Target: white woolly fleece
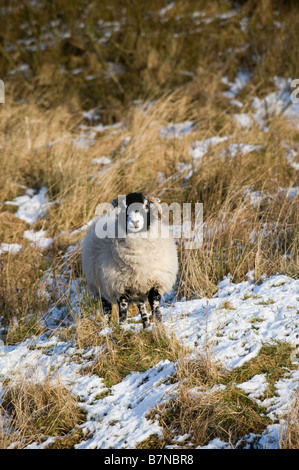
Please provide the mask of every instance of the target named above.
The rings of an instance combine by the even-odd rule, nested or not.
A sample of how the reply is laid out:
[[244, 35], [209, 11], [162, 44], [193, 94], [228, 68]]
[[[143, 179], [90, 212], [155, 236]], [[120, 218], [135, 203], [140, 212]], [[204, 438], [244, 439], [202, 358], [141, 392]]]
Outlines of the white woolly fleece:
[[100, 217], [92, 225], [87, 232], [83, 242], [82, 259], [83, 270], [88, 286], [92, 293], [103, 297], [112, 304], [116, 304], [121, 295], [130, 292], [131, 299], [141, 300], [145, 301], [151, 288], [155, 287], [161, 295], [170, 291], [175, 282], [178, 269], [177, 249], [174, 240], [170, 238], [153, 238], [149, 232], [130, 235], [125, 238], [99, 238], [96, 234], [96, 225]]

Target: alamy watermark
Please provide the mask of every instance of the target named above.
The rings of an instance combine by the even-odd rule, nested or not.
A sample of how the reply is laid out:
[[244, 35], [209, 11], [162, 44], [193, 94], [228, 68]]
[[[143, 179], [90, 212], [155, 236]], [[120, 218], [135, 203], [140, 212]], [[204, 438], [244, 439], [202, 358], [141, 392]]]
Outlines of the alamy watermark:
[[5, 103], [5, 86], [3, 80], [0, 79], [0, 103]]
[[[170, 204], [162, 203], [152, 204], [147, 216], [145, 215], [144, 208], [142, 203], [135, 203], [125, 208], [125, 195], [118, 196], [116, 205], [109, 203], [102, 203], [97, 206], [96, 213], [99, 217], [96, 223], [95, 232], [98, 238], [126, 238], [128, 235], [128, 214], [137, 213], [143, 214], [143, 218], [136, 215], [136, 222], [132, 216], [134, 229], [129, 233], [139, 233], [145, 238], [165, 238], [184, 239], [184, 245], [185, 249], [197, 249], [201, 247], [203, 243], [203, 203], [182, 203], [174, 202]], [[145, 217], [150, 218], [147, 227], [145, 223]], [[134, 222], [138, 227], [135, 231]], [[161, 223], [157, 222], [160, 217]]]
[[7, 351], [7, 348], [2, 340], [0, 340], [0, 356], [4, 355]]

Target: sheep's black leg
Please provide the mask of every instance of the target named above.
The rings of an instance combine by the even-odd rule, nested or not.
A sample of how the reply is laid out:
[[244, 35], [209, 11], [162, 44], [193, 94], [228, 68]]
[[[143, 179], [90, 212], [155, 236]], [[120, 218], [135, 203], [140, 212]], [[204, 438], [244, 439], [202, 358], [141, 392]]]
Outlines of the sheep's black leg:
[[160, 322], [162, 321], [162, 316], [160, 308], [161, 295], [159, 293], [157, 289], [153, 288], [152, 288], [149, 293], [148, 297], [154, 319]]
[[101, 299], [104, 316], [105, 321], [109, 324], [111, 320], [112, 308], [112, 307], [111, 303], [107, 301], [107, 300], [102, 297]]
[[126, 322], [127, 320], [129, 303], [126, 297], [127, 296], [122, 295], [119, 300], [118, 302], [119, 310], [119, 326], [123, 326]]
[[145, 303], [143, 302], [142, 302], [137, 303], [137, 304], [141, 317], [143, 323], [143, 327], [146, 328], [149, 324], [149, 318]]

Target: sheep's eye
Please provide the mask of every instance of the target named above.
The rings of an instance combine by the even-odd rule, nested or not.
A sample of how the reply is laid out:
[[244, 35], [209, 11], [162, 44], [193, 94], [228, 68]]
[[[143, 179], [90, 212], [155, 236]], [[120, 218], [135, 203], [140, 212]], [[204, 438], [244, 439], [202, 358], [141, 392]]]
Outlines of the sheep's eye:
[[136, 208], [135, 213], [139, 213], [139, 209], [138, 211]]

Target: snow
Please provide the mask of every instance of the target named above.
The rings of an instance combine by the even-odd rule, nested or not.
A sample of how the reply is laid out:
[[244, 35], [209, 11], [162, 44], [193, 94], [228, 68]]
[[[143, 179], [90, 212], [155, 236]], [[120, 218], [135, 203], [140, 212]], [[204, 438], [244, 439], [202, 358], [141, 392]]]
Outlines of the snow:
[[82, 114], [87, 120], [93, 122], [91, 121], [97, 120], [101, 117], [100, 116], [99, 112], [97, 108], [93, 108], [88, 111], [83, 111]]
[[[219, 285], [219, 290], [212, 299], [205, 298], [182, 302], [177, 302], [171, 307], [163, 308], [163, 323], [172, 330], [183, 344], [188, 347], [205, 348], [207, 343], [214, 357], [222, 362], [226, 367], [231, 368], [243, 365], [247, 361], [257, 355], [262, 345], [273, 340], [287, 341], [296, 345], [296, 336], [299, 332], [298, 304], [299, 290], [299, 280], [289, 278], [283, 275], [277, 275], [268, 279], [260, 285], [256, 285], [251, 281], [244, 281], [238, 284], [232, 283], [229, 277], [224, 279]], [[231, 306], [230, 310], [221, 308], [226, 300]], [[253, 329], [252, 321], [256, 322]]]
[[223, 92], [224, 96], [228, 97], [226, 98], [234, 99], [239, 92], [250, 82], [251, 78], [251, 74], [246, 72], [243, 70], [239, 70], [238, 74], [233, 82], [230, 82], [227, 77], [223, 77], [221, 80], [223, 84], [227, 85], [229, 87], [229, 91], [227, 91]]
[[242, 448], [247, 449], [253, 448], [256, 449], [278, 449], [282, 434], [283, 430], [283, 426], [280, 424], [270, 424], [260, 437], [252, 433], [246, 436], [245, 435], [243, 439], [242, 445], [244, 445], [244, 439], [247, 444]]
[[[46, 449], [51, 445], [57, 440], [57, 437], [49, 437], [41, 444], [39, 444], [35, 442], [26, 446], [26, 449]], [[43, 437], [42, 435], [41, 437]], [[10, 446], [9, 448], [11, 448]]]
[[184, 121], [186, 122], [170, 124], [164, 127], [160, 130], [160, 136], [165, 139], [174, 138], [180, 139], [192, 132], [193, 132], [194, 128], [194, 122], [192, 121]]
[[72, 139], [72, 142], [73, 140], [75, 146], [80, 149], [88, 149], [95, 144], [96, 140], [95, 141], [96, 134], [95, 130], [83, 130], [77, 137]]
[[244, 194], [249, 198], [250, 202], [253, 207], [258, 207], [267, 195], [264, 192], [255, 190], [248, 187], [249, 186], [244, 186], [243, 189]]
[[[28, 340], [16, 346], [7, 347], [4, 353], [0, 353], [0, 394], [6, 378], [8, 377], [12, 380], [23, 377], [35, 382], [39, 382], [50, 376], [54, 382], [59, 378], [60, 383], [68, 386], [74, 395], [80, 399], [80, 403], [87, 413], [87, 421], [81, 426], [84, 433], [92, 433], [94, 437], [78, 444], [76, 448], [134, 448], [136, 444], [153, 434], [161, 434], [161, 428], [157, 421], [151, 422], [145, 417], [155, 404], [166, 398], [174, 386], [166, 383], [168, 378], [174, 374], [175, 370], [174, 364], [166, 360], [160, 362], [144, 373], [132, 372], [121, 382], [113, 386], [110, 391], [105, 386], [102, 378], [95, 375], [81, 375], [84, 368], [93, 363], [89, 358], [98, 354], [97, 348], [91, 348], [87, 358], [80, 364], [74, 359], [82, 354], [82, 350], [75, 349], [71, 343], [59, 342], [54, 336], [50, 341], [41, 339], [33, 344]], [[102, 392], [110, 392], [106, 397], [97, 398]], [[33, 448], [41, 448], [36, 444]]]
[[270, 192], [256, 190], [251, 188], [246, 185], [243, 187], [243, 191], [244, 195], [248, 197], [253, 207], [258, 207], [262, 202], [266, 200], [268, 201], [272, 200], [277, 197], [277, 193], [280, 194], [290, 200], [293, 199], [298, 198], [299, 194], [299, 187], [293, 187], [287, 188], [279, 187], [278, 190]]
[[24, 237], [32, 242], [32, 246], [37, 246], [38, 248], [45, 249], [50, 247], [51, 246], [53, 242], [53, 238], [46, 237], [46, 231], [44, 230], [40, 230], [35, 232], [34, 230], [26, 230], [24, 233]]
[[165, 7], [161, 9], [160, 8], [159, 15], [162, 16], [163, 16], [175, 6], [175, 2], [172, 2], [170, 3]]
[[277, 89], [277, 90], [270, 93], [263, 98], [253, 97], [252, 105], [255, 110], [253, 117], [259, 125], [261, 129], [267, 132], [268, 128], [266, 125], [268, 117], [275, 116], [282, 114], [291, 125], [293, 127], [298, 130], [299, 103], [294, 102], [292, 101], [291, 80], [279, 77], [274, 77], [273, 82]]
[[259, 441], [258, 440], [258, 445], [263, 449], [277, 449], [278, 447], [278, 443], [280, 442], [282, 430], [281, 426], [278, 424], [274, 424], [269, 426], [268, 425], [267, 429], [262, 435]]
[[253, 151], [257, 151], [262, 149], [262, 145], [254, 145], [243, 143], [235, 143], [230, 145], [227, 148], [221, 152], [220, 157], [224, 157], [228, 156], [232, 158], [237, 156], [238, 155], [244, 155]]
[[[177, 385], [168, 380], [175, 374], [176, 364], [167, 360], [161, 361], [145, 372], [132, 372], [120, 382], [108, 389], [102, 378], [86, 370], [92, 366], [101, 352], [101, 346], [91, 347], [85, 350], [77, 348], [72, 341], [60, 341], [55, 335], [55, 315], [63, 313], [57, 308], [48, 313], [48, 322], [53, 314], [52, 334], [26, 340], [16, 345], [4, 347], [0, 350], [0, 396], [8, 378], [12, 381], [23, 377], [37, 382], [49, 377], [55, 382], [58, 378], [80, 401], [80, 405], [87, 413], [85, 422], [80, 426], [87, 438], [78, 444], [76, 448], [135, 448], [137, 444], [154, 434], [162, 436], [162, 429], [158, 421], [149, 419], [148, 414], [155, 406], [175, 395]], [[295, 346], [299, 329], [298, 307], [299, 293], [299, 281], [283, 275], [270, 276], [259, 285], [255, 285], [249, 272], [247, 281], [233, 283], [229, 275], [218, 284], [218, 290], [214, 297], [182, 301], [162, 307], [163, 322], [167, 330], [174, 332], [181, 343], [195, 351], [205, 351], [208, 346], [213, 359], [220, 361], [230, 369], [240, 366], [257, 355], [263, 344], [276, 340], [286, 341]], [[273, 420], [281, 420], [292, 404], [299, 381], [299, 370], [291, 371], [287, 373], [276, 383], [276, 395], [261, 402], [267, 409], [267, 413]], [[252, 441], [257, 448], [269, 447], [277, 449], [282, 426], [278, 423], [269, 426], [261, 436], [250, 435], [245, 438], [249, 446]], [[268, 385], [264, 374], [260, 374], [237, 386], [258, 403]], [[80, 286], [77, 282], [69, 292], [73, 310], [80, 312]], [[202, 448], [230, 448], [229, 443], [214, 439]], [[178, 435], [170, 449], [182, 444], [186, 436]], [[142, 327], [133, 320], [133, 324], [128, 322], [127, 328], [138, 332]], [[105, 327], [99, 332], [102, 336], [112, 334], [111, 327]], [[31, 443], [29, 448], [44, 448], [47, 444]]]
[[250, 380], [239, 385], [237, 386], [247, 393], [250, 398], [258, 398], [263, 395], [263, 394], [267, 388], [268, 384], [265, 374], [254, 375]]
[[159, 403], [173, 389], [173, 385], [168, 385], [165, 383], [167, 378], [173, 375], [175, 371], [174, 364], [166, 360], [160, 362], [144, 373], [137, 372], [129, 374], [123, 381], [115, 385], [111, 389], [111, 394], [98, 400], [90, 405], [85, 405], [84, 408], [87, 412], [87, 423], [82, 426], [83, 432], [92, 432], [93, 436], [88, 440], [82, 442], [75, 447], [80, 449], [85, 448], [134, 448], [137, 443], [147, 439], [150, 435], [155, 434], [161, 435], [161, 428], [157, 420], [150, 424], [146, 417], [147, 413], [152, 407], [153, 403]]
[[280, 187], [279, 190], [280, 192], [285, 194], [288, 199], [292, 199], [298, 197], [299, 195], [299, 187], [284, 188]]
[[285, 155], [287, 160], [291, 167], [292, 167], [296, 170], [299, 171], [299, 162], [296, 162], [294, 161], [297, 156], [298, 152], [297, 149], [291, 148], [289, 144], [287, 143], [285, 143], [286, 153]]
[[[189, 151], [189, 153], [195, 162], [200, 162], [205, 155], [209, 152], [213, 145], [223, 142], [228, 140], [228, 136], [221, 137], [217, 136], [214, 136], [200, 141], [196, 140], [192, 142]], [[184, 181], [188, 181], [191, 177], [197, 170], [195, 169], [193, 164], [181, 162], [179, 162], [177, 166], [177, 171], [180, 173], [186, 173], [186, 176], [184, 177]]]
[[267, 407], [268, 416], [272, 419], [279, 417], [283, 417], [287, 412], [294, 401], [295, 394], [298, 389], [299, 381], [299, 370], [294, 370], [290, 375], [290, 377], [280, 379], [275, 385], [275, 389], [276, 395], [263, 401], [263, 405]]
[[248, 129], [250, 128], [252, 124], [252, 120], [249, 114], [247, 113], [240, 113], [238, 114], [233, 114], [233, 117], [240, 127], [244, 129]]
[[31, 225], [35, 223], [39, 218], [45, 216], [51, 203], [49, 201], [47, 194], [47, 187], [43, 187], [37, 192], [32, 189], [27, 189], [26, 194], [22, 196], [17, 197], [11, 201], [6, 201], [5, 205], [6, 204], [13, 205], [18, 207], [18, 209], [14, 215], [19, 218], [25, 221]]
[[[124, 126], [122, 122], [118, 122], [110, 125], [104, 125], [100, 123], [96, 125], [90, 125], [80, 124], [78, 127], [81, 131], [79, 135], [71, 139], [71, 140], [77, 148], [87, 150], [91, 147], [96, 143], [96, 138], [98, 133], [101, 133], [109, 130], [111, 135], [122, 130]], [[99, 117], [96, 113], [96, 110], [92, 110], [88, 112], [83, 112], [84, 117], [91, 122]]]
[[29, 351], [33, 345], [28, 341], [16, 347], [7, 347], [8, 351], [0, 358], [0, 385], [3, 385], [2, 379], [6, 376], [13, 380], [15, 379], [20, 380], [22, 377], [35, 383], [44, 381], [47, 377], [51, 377], [53, 384], [58, 382], [70, 388], [73, 394], [77, 396], [80, 400], [92, 401], [100, 391], [106, 390], [102, 379], [96, 376], [89, 377], [80, 373], [88, 363], [86, 360], [84, 366], [75, 362], [76, 353], [79, 354], [80, 350], [75, 351], [70, 344], [56, 342], [52, 349], [48, 349], [48, 353], [43, 353], [42, 348], [47, 346], [41, 342], [34, 345], [36, 349]]
[[[205, 155], [209, 152], [212, 146], [217, 144], [228, 140], [230, 138], [227, 136], [222, 137], [214, 136], [201, 141], [193, 141], [190, 147], [189, 152], [193, 159], [193, 164], [181, 162], [178, 163], [177, 168], [178, 173], [187, 173], [183, 181], [188, 181], [191, 177], [198, 170], [194, 166], [194, 162], [200, 162]], [[221, 158], [226, 157], [233, 158], [239, 155], [244, 155], [253, 151], [258, 151], [264, 148], [260, 145], [255, 145], [243, 143], [234, 143], [229, 145], [226, 149], [221, 152], [216, 158]]]
[[[26, 189], [25, 195], [17, 197], [11, 201], [6, 201], [5, 204], [16, 206], [19, 208], [14, 215], [19, 218], [26, 221], [29, 225], [33, 225], [40, 218], [45, 216], [51, 204], [47, 195], [47, 187], [42, 187], [38, 192], [30, 187]], [[31, 245], [43, 249], [50, 247], [54, 240], [50, 237], [46, 237], [46, 231], [44, 230], [35, 231], [32, 229], [24, 230], [24, 237], [30, 241]], [[13, 244], [0, 244], [0, 253], [5, 252], [16, 253], [23, 247], [17, 243]]]
[[122, 129], [124, 125], [123, 124], [122, 122], [117, 122], [117, 123], [109, 125], [104, 125], [101, 123], [91, 128], [97, 132], [104, 132], [104, 131], [113, 129], [114, 130], [118, 130]]
[[[161, 361], [145, 372], [132, 372], [120, 382], [108, 389], [103, 379], [90, 371], [101, 352], [101, 346], [79, 349], [72, 340], [61, 341], [54, 335], [60, 326], [75, 326], [73, 318], [67, 314], [67, 308], [54, 306], [40, 315], [48, 329], [47, 334], [28, 339], [13, 346], [5, 346], [0, 342], [0, 398], [7, 383], [21, 378], [38, 382], [50, 377], [53, 382], [58, 379], [80, 400], [80, 405], [87, 412], [86, 421], [80, 426], [87, 438], [75, 446], [79, 448], [132, 448], [153, 434], [162, 435], [162, 428], [157, 420], [150, 421], [147, 413], [176, 393], [176, 385], [169, 380], [175, 373], [177, 364], [167, 360]], [[241, 366], [257, 355], [264, 344], [278, 340], [289, 342], [295, 348], [299, 331], [299, 280], [279, 274], [266, 278], [257, 286], [249, 272], [247, 281], [233, 283], [229, 275], [219, 283], [217, 293], [211, 298], [199, 298], [189, 301], [181, 300], [171, 304], [165, 302], [162, 307], [163, 323], [169, 332], [173, 332], [182, 344], [196, 352], [202, 352], [208, 348], [214, 360], [219, 360], [228, 370]], [[278, 448], [281, 436], [283, 419], [293, 402], [299, 382], [299, 370], [287, 371], [275, 384], [275, 395], [261, 401], [268, 385], [266, 374], [259, 374], [237, 386], [253, 400], [265, 407], [267, 416], [279, 422], [272, 424], [259, 436], [252, 434], [244, 437], [249, 448], [251, 444], [258, 448]], [[255, 122], [263, 132], [268, 132], [268, 118], [281, 115], [298, 131], [299, 104], [291, 100], [291, 78], [273, 77], [275, 89], [264, 97], [253, 97], [250, 111], [231, 114], [232, 118], [241, 129], [249, 130]], [[50, 203], [46, 187], [39, 190], [27, 189], [25, 194], [5, 203], [18, 207], [15, 216], [32, 225], [47, 213]], [[96, 143], [99, 134], [108, 130], [112, 134], [125, 129], [123, 122], [107, 125], [100, 123], [92, 125], [100, 119], [100, 107], [81, 113], [89, 125], [81, 125], [79, 135], [72, 140], [78, 148], [87, 149]], [[189, 179], [196, 170], [193, 165], [200, 163], [215, 145], [229, 141], [231, 136], [216, 136], [192, 141], [189, 151], [193, 164], [180, 162], [177, 171], [187, 173], [185, 180]], [[222, 93], [229, 99], [230, 105], [243, 109], [239, 94], [250, 83], [252, 75], [241, 68], [233, 82], [223, 76], [222, 82], [228, 89]], [[80, 279], [72, 280], [66, 291], [67, 280], [63, 278], [54, 280], [61, 288], [61, 297], [68, 295], [73, 316], [81, 313]], [[188, 120], [178, 123], [170, 123], [159, 130], [162, 139], [183, 139], [195, 131], [195, 121]], [[232, 157], [262, 150], [262, 145], [228, 142], [226, 148], [215, 158]], [[18, 44], [31, 51], [44, 50], [53, 45], [55, 37], [52, 33], [43, 32], [39, 46], [34, 38], [18, 40]], [[53, 239], [47, 236], [47, 230], [24, 230], [24, 236], [34, 246], [45, 249], [51, 246]], [[98, 20], [98, 27], [102, 34], [99, 43], [106, 43], [112, 35], [120, 30], [121, 22]], [[208, 18], [203, 11], [193, 12], [192, 17], [200, 25], [208, 24], [215, 20], [226, 20], [237, 14], [237, 9]], [[244, 193], [254, 207], [273, 195], [244, 186]], [[285, 143], [285, 157], [292, 168], [299, 171], [296, 145]], [[0, 253], [16, 254], [23, 248], [19, 243], [0, 243]], [[216, 438], [199, 449], [229, 449], [229, 443]], [[279, 192], [289, 200], [299, 197], [299, 186], [287, 188], [280, 187]], [[174, 1], [157, 11], [161, 21], [167, 21], [167, 14], [177, 5]], [[113, 162], [107, 155], [91, 159], [91, 164], [107, 167]], [[34, 449], [47, 448], [56, 438], [49, 437], [41, 444], [34, 442], [26, 447]], [[9, 72], [11, 75], [31, 73], [28, 64], [22, 64]], [[108, 62], [106, 75], [124, 72], [116, 64]], [[62, 27], [54, 33], [61, 38], [71, 38], [71, 33]], [[188, 439], [190, 434], [176, 436], [172, 448]], [[77, 235], [89, 227], [94, 219], [69, 234]], [[241, 31], [248, 31], [248, 16], [240, 20]], [[101, 337], [114, 334], [109, 326], [98, 332]], [[125, 329], [139, 332], [140, 324], [128, 323]], [[127, 135], [120, 146], [124, 151], [132, 136]], [[87, 70], [78, 67], [70, 72], [73, 77]], [[7, 51], [17, 50], [16, 45], [7, 42]], [[295, 350], [291, 355], [292, 361], [298, 363], [299, 357]], [[158, 182], [164, 182], [165, 174], [159, 171]], [[142, 110], [146, 111], [153, 101], [142, 104]], [[94, 80], [99, 75], [86, 75], [85, 80]], [[51, 22], [51, 27], [58, 28], [60, 20]], [[281, 23], [274, 20], [273, 25], [280, 29]], [[52, 146], [62, 139], [57, 139], [47, 145]], [[194, 395], [202, 392], [194, 388]], [[238, 52], [235, 47], [230, 53]], [[22, 29], [29, 28], [24, 24]]]
[[91, 162], [91, 163], [97, 165], [95, 164], [107, 165], [111, 163], [111, 159], [110, 158], [106, 156], [102, 156], [102, 157], [93, 158]]
[[[291, 78], [284, 78], [275, 76], [272, 80], [274, 86], [276, 90], [269, 93], [263, 97], [253, 96], [251, 103], [251, 109], [250, 113], [237, 113], [232, 115], [237, 124], [243, 129], [247, 130], [252, 126], [253, 120], [257, 123], [261, 130], [265, 132], [269, 132], [268, 119], [274, 116], [282, 115], [292, 128], [298, 130], [299, 102], [296, 87], [293, 91], [294, 86]], [[239, 70], [238, 74], [233, 82], [229, 81], [227, 77], [222, 77], [221, 82], [226, 85], [229, 89], [222, 94], [230, 99], [230, 104], [241, 108], [243, 105], [241, 101], [235, 98], [241, 90], [250, 82], [252, 75], [243, 70]]]
[[[190, 147], [189, 152], [193, 160], [193, 164], [187, 164], [183, 162], [179, 162], [177, 168], [178, 172], [183, 173], [188, 172], [184, 179], [186, 181], [197, 171], [194, 167], [194, 163], [201, 161], [206, 154], [208, 154], [212, 147], [212, 146], [229, 140], [230, 136], [225, 136], [221, 137], [217, 136], [213, 136], [211, 137], [200, 141], [196, 140], [192, 142]], [[258, 151], [262, 149], [262, 145], [257, 145], [242, 143], [232, 143], [215, 158], [219, 158], [228, 157], [233, 158], [239, 155], [244, 155], [253, 151]]]
[[228, 137], [227, 136], [221, 137], [217, 136], [213, 136], [213, 137], [200, 141], [197, 140], [192, 143], [189, 152], [191, 156], [195, 159], [199, 160], [203, 158], [203, 156], [209, 152], [212, 146], [221, 142], [227, 141]]
[[214, 438], [205, 446], [198, 446], [197, 449], [224, 449], [229, 447], [227, 443], [224, 442], [218, 438]]
[[22, 248], [22, 245], [15, 243], [7, 244], [9, 243], [1, 243], [0, 246], [0, 255], [3, 253], [10, 253], [14, 254], [19, 252]]

